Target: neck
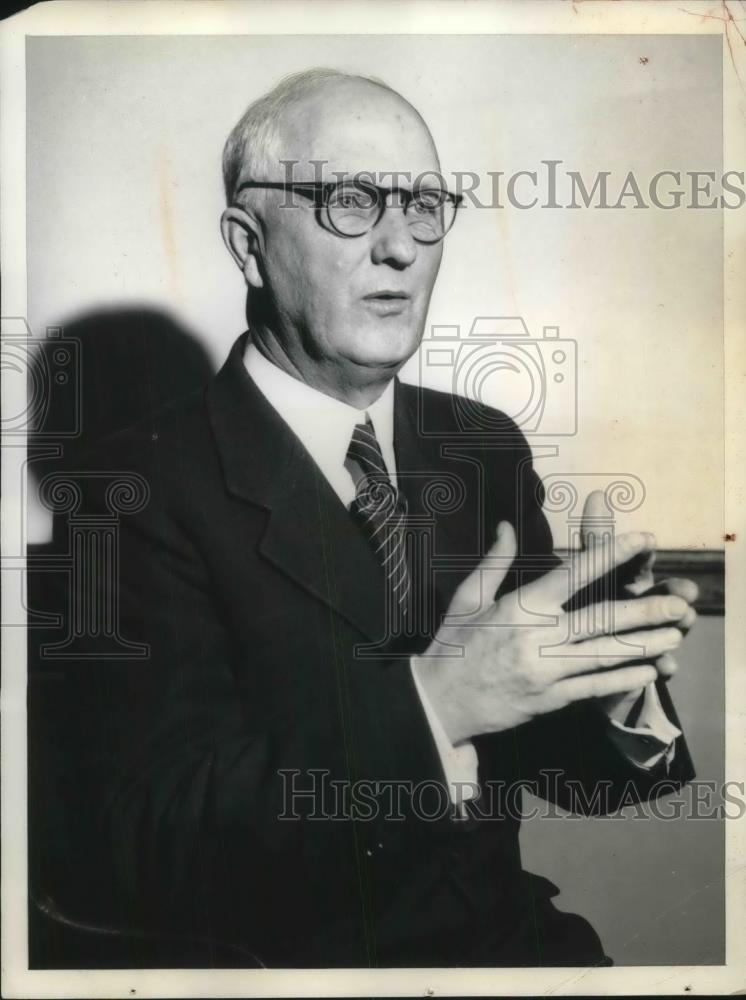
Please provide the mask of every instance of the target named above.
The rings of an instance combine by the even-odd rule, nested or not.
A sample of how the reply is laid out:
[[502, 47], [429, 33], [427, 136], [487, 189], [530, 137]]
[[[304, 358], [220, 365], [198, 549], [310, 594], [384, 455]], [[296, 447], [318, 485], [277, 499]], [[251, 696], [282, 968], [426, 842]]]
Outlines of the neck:
[[358, 365], [343, 365], [318, 362], [306, 356], [294, 359], [279, 342], [270, 329], [263, 327], [251, 330], [252, 341], [262, 355], [283, 371], [326, 395], [339, 400], [357, 409], [364, 410], [380, 397], [400, 367], [374, 369]]

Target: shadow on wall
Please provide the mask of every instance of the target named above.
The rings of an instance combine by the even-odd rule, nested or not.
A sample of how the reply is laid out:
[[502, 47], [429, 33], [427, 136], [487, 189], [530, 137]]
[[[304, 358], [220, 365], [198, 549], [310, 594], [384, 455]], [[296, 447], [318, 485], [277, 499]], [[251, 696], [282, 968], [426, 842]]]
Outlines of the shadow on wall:
[[105, 931], [93, 937], [76, 931], [76, 923], [87, 921], [87, 903], [107, 895], [108, 889], [84, 860], [96, 850], [86, 833], [91, 827], [92, 790], [99, 778], [101, 752], [106, 743], [106, 721], [92, 701], [86, 675], [92, 665], [42, 657], [42, 647], [61, 638], [60, 631], [41, 616], [57, 614], [64, 625], [68, 580], [64, 566], [68, 545], [66, 515], [54, 515], [40, 504], [37, 485], [50, 473], [85, 474], [87, 452], [109, 435], [151, 417], [168, 402], [206, 385], [213, 373], [209, 358], [196, 337], [165, 313], [144, 307], [100, 310], [80, 316], [51, 331], [31, 366], [28, 386], [35, 428], [29, 435], [29, 518], [38, 544], [28, 544], [28, 725], [29, 811], [29, 942], [32, 967], [112, 967], [133, 956], [123, 954], [124, 945]]
[[29, 370], [29, 397], [33, 429], [28, 438], [29, 460], [29, 484], [28, 497], [29, 541], [43, 543], [52, 541], [52, 515], [38, 500], [38, 483], [51, 472], [84, 471], [86, 452], [104, 438], [151, 416], [167, 403], [206, 384], [214, 372], [210, 360], [197, 337], [164, 312], [146, 307], [127, 307], [96, 311], [50, 328]]
[[[62, 445], [62, 455], [52, 461], [44, 460], [34, 463], [37, 474], [75, 467], [87, 450], [105, 437], [153, 414], [166, 403], [206, 384], [214, 372], [209, 358], [197, 337], [164, 312], [146, 307], [126, 307], [95, 311], [70, 320], [59, 326], [41, 347], [36, 368], [41, 369], [39, 383], [45, 393], [43, 406], [38, 406], [34, 431], [29, 437], [29, 447], [42, 443]], [[36, 387], [29, 385], [30, 397]]]

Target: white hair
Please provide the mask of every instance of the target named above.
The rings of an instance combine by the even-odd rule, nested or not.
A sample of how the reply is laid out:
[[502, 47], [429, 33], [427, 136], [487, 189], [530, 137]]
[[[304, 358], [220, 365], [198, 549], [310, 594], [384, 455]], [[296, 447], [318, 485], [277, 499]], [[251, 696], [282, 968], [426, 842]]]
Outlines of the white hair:
[[286, 113], [311, 93], [333, 80], [361, 80], [379, 87], [395, 95], [408, 104], [402, 96], [382, 81], [372, 77], [363, 76], [325, 68], [314, 68], [293, 74], [284, 78], [271, 90], [250, 105], [230, 133], [224, 147], [222, 161], [223, 179], [227, 201], [230, 206], [234, 201], [239, 180], [243, 175], [258, 180], [268, 177], [268, 172], [272, 166], [271, 157], [280, 158], [281, 126]]

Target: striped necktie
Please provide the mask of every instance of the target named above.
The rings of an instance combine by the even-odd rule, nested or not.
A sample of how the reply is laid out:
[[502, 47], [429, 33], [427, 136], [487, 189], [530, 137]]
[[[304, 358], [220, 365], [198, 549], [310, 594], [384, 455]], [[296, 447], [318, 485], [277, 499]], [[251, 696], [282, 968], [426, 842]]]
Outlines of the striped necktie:
[[391, 483], [372, 423], [369, 417], [365, 423], [355, 425], [346, 459], [355, 463], [361, 472], [356, 485], [356, 495], [350, 507], [350, 511], [359, 524], [383, 567], [395, 608], [405, 611], [410, 589], [410, 582], [406, 559], [405, 530], [407, 511], [406, 498]]

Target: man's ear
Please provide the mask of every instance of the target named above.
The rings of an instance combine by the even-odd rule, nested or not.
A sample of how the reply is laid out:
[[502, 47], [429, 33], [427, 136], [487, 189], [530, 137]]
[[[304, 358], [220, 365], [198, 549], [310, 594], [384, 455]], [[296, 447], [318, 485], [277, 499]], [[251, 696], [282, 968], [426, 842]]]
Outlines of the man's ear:
[[262, 273], [263, 236], [260, 222], [255, 217], [242, 209], [234, 206], [226, 209], [221, 216], [221, 232], [226, 246], [242, 272], [248, 285], [255, 288], [261, 288], [264, 284]]

